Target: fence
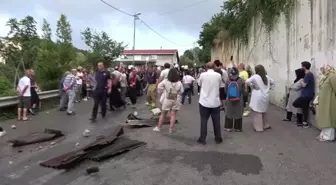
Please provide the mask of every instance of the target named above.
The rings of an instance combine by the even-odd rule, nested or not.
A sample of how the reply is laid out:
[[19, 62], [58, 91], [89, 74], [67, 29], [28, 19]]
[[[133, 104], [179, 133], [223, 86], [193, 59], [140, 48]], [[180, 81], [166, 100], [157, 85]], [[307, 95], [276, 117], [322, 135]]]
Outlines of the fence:
[[[0, 108], [11, 106], [18, 104], [19, 99], [18, 96], [11, 96], [9, 97], [0, 97]], [[38, 93], [41, 100], [49, 99], [50, 98], [54, 98], [59, 96], [59, 90], [49, 90], [51, 91], [46, 91], [40, 92]]]

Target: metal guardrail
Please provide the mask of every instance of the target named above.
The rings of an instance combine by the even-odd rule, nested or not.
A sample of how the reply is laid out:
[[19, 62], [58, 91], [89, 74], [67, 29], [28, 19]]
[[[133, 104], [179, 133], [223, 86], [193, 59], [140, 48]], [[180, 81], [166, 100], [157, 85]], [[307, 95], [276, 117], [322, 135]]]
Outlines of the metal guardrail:
[[[12, 96], [8, 97], [0, 97], [0, 108], [6, 107], [18, 104], [19, 98], [18, 100], [18, 96]], [[59, 90], [49, 90], [51, 91], [46, 91], [40, 92], [38, 93], [40, 100], [42, 100], [57, 97], [59, 96]]]

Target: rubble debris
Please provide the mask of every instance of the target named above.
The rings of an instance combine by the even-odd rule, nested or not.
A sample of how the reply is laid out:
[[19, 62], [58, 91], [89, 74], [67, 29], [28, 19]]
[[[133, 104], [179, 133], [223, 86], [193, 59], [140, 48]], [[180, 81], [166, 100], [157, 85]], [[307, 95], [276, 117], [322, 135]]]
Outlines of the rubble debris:
[[146, 143], [144, 142], [128, 139], [124, 137], [120, 137], [111, 145], [104, 148], [95, 153], [91, 154], [88, 158], [94, 161], [101, 161], [106, 159], [112, 157], [119, 155], [132, 150], [141, 146], [145, 145]]
[[[146, 127], [152, 127], [157, 126], [158, 121], [160, 116], [158, 115], [153, 115], [152, 117], [148, 118], [142, 118], [138, 117], [131, 113], [127, 117], [126, 124], [133, 127], [137, 128]], [[167, 116], [164, 121], [164, 124], [170, 124], [170, 120]], [[178, 123], [178, 120], [175, 120], [176, 124]]]
[[111, 144], [120, 136], [124, 133], [123, 128], [122, 126], [117, 126], [115, 127], [106, 131], [110, 134], [108, 134], [104, 135], [103, 139], [96, 140], [89, 144], [77, 150], [70, 152], [64, 154], [53, 158], [44, 162], [40, 163], [41, 166], [58, 169], [68, 169], [72, 168], [77, 164], [82, 161], [86, 159], [89, 154], [96, 152], [105, 147], [110, 145]]
[[90, 137], [91, 135], [91, 131], [87, 129], [85, 129], [82, 135], [85, 137]]
[[10, 140], [7, 142], [12, 143], [13, 148], [14, 147], [17, 147], [25, 145], [33, 144], [43, 142], [48, 141], [64, 136], [64, 135], [61, 131], [52, 129], [44, 129], [46, 130], [42, 133], [43, 132], [32, 133], [26, 136], [22, 136], [15, 139]]
[[90, 174], [99, 172], [99, 168], [97, 167], [91, 167], [86, 169], [87, 174]]

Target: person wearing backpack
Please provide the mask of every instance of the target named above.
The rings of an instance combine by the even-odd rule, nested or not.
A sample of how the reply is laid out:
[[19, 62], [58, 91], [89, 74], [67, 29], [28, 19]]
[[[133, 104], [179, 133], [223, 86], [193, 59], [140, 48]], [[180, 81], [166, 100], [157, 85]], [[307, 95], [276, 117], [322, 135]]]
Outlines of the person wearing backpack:
[[243, 79], [239, 77], [239, 70], [235, 67], [234, 67], [230, 69], [229, 74], [229, 80], [226, 85], [227, 97], [226, 106], [225, 127], [224, 125], [225, 131], [230, 132], [233, 130], [237, 132], [241, 132], [242, 130], [242, 124], [244, 108], [244, 98], [245, 86], [244, 81]]
[[179, 109], [180, 111], [181, 103], [181, 95], [183, 92], [183, 86], [179, 78], [179, 72], [174, 68], [173, 68], [169, 70], [168, 77], [158, 84], [158, 94], [160, 98], [160, 102], [162, 105], [162, 110], [157, 127], [154, 128], [153, 131], [160, 132], [165, 118], [167, 113], [170, 111], [170, 126], [169, 133], [173, 133], [176, 119], [176, 114]]

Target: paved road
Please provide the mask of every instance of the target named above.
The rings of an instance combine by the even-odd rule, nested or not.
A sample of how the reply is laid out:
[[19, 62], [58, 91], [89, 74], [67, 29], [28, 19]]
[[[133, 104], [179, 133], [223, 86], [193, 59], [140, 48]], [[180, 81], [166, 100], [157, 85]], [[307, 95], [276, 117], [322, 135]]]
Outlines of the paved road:
[[[70, 171], [56, 170], [38, 166], [39, 162], [73, 149], [78, 141], [82, 146], [91, 139], [84, 139], [81, 135], [84, 129], [88, 128], [92, 130], [94, 135], [114, 124], [123, 123], [127, 114], [131, 109], [121, 112], [109, 114], [107, 120], [101, 121], [94, 125], [90, 124], [88, 120], [91, 108], [91, 102], [82, 103], [79, 108], [75, 117], [69, 117], [55, 110], [41, 113], [30, 122], [17, 124], [18, 130], [9, 129], [8, 127], [16, 121], [9, 121], [2, 125], [7, 125], [7, 138], [1, 138], [0, 143], [1, 152], [0, 165], [0, 185], [7, 185], [139, 185], [213, 185], [217, 184], [234, 185], [325, 185], [336, 184], [336, 147], [334, 143], [321, 143], [315, 140], [318, 131], [312, 128], [308, 129], [297, 128], [294, 124], [281, 122], [284, 112], [272, 106], [269, 112], [270, 122], [273, 128], [267, 132], [260, 134], [253, 132], [250, 118], [244, 119], [244, 133], [224, 133], [224, 143], [217, 146], [213, 140], [211, 121], [209, 125], [208, 144], [204, 146], [199, 145], [195, 142], [199, 133], [199, 119], [197, 102], [190, 105], [185, 105], [179, 115], [180, 124], [176, 128], [177, 132], [172, 135], [168, 135], [168, 127], [161, 133], [155, 133], [149, 128], [133, 130], [126, 130], [126, 135], [131, 138], [147, 142], [147, 145], [115, 158], [98, 164], [100, 169], [99, 173], [92, 175], [85, 175], [85, 167], [97, 165], [97, 163], [87, 162]], [[68, 136], [52, 147], [49, 142], [37, 145], [27, 146], [19, 150], [10, 148], [4, 141], [11, 137], [49, 128], [62, 129]], [[145, 105], [141, 104], [138, 109], [145, 110]], [[14, 164], [9, 164], [10, 160]]]

